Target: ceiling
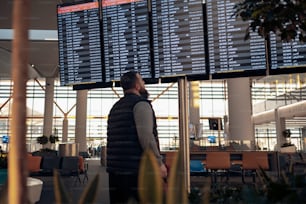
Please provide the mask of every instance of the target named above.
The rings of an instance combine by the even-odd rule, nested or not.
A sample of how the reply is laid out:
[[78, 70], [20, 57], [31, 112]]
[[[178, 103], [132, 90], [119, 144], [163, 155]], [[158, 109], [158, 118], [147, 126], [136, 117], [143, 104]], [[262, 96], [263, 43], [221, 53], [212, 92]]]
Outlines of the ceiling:
[[[58, 45], [57, 41], [39, 40], [32, 41], [31, 40], [29, 44], [29, 73], [30, 77], [58, 77]], [[56, 5], [63, 2], [58, 0], [30, 0], [30, 25], [29, 29], [36, 30], [57, 30]], [[0, 77], [5, 77], [10, 76], [11, 58], [12, 44], [11, 40], [0, 40]], [[0, 0], [0, 29], [12, 29], [12, 16], [13, 0]]]

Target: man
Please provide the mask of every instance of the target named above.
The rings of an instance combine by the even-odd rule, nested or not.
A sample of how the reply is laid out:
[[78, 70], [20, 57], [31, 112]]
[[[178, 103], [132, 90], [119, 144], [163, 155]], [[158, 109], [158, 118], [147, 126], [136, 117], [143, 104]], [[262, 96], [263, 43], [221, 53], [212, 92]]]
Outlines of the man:
[[[153, 128], [153, 134], [155, 138], [159, 152], [160, 154], [159, 140], [158, 136], [157, 125], [156, 116], [151, 104], [151, 101], [149, 101], [152, 109], [153, 115], [153, 123], [154, 121]], [[141, 92], [141, 96], [145, 99], [149, 100], [149, 95], [150, 95], [148, 91], [147, 92], [146, 88], [144, 92]]]
[[162, 157], [159, 152], [159, 148], [154, 135], [154, 128], [155, 120], [154, 113], [150, 102], [142, 96], [146, 91], [143, 79], [139, 73], [131, 71], [124, 74], [121, 78], [121, 85], [125, 94], [119, 101], [115, 103], [110, 112], [108, 117], [107, 138], [107, 171], [109, 174], [109, 181], [110, 203], [128, 203], [129, 199], [134, 199], [134, 201], [139, 201], [138, 190], [138, 175], [140, 160], [144, 150], [149, 149], [153, 151], [160, 166], [161, 174], [163, 178], [167, 178], [167, 170], [162, 161]]

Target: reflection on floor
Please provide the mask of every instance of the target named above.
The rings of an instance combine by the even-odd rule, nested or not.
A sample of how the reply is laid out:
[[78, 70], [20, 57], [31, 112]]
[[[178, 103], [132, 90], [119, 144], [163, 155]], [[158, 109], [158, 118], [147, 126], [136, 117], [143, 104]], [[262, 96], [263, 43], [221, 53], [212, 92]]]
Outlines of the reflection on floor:
[[[73, 201], [72, 203], [77, 203], [86, 185], [93, 179], [96, 174], [99, 174], [99, 188], [95, 204], [109, 204], [108, 185], [108, 175], [104, 166], [101, 166], [100, 159], [88, 159], [88, 175], [89, 181], [84, 183], [75, 182], [75, 178], [64, 178], [63, 180]], [[40, 200], [37, 204], [55, 204], [54, 194], [53, 181], [53, 177], [36, 177], [43, 180], [44, 182]], [[199, 176], [191, 176], [191, 189], [197, 188], [203, 191], [203, 188], [208, 186], [213, 188], [210, 175], [206, 171], [206, 174]], [[238, 185], [241, 186], [242, 182], [240, 172], [231, 172], [228, 183], [225, 176], [219, 177], [218, 176], [217, 181], [218, 185], [230, 185], [234, 186]], [[246, 177], [246, 182], [252, 184], [252, 179], [251, 175]], [[83, 182], [83, 174], [81, 179]]]
[[[88, 183], [93, 179], [96, 174], [99, 174], [99, 184], [98, 191], [96, 199], [96, 204], [109, 204], [108, 189], [108, 176], [105, 167], [102, 167], [99, 159], [87, 159], [88, 165], [88, 175], [89, 181], [84, 183], [75, 182], [75, 178], [71, 177], [72, 178], [63, 178], [63, 182], [66, 187], [67, 191], [71, 197], [73, 202], [71, 203], [77, 203], [83, 191]], [[53, 177], [35, 177], [43, 180], [44, 182], [40, 200], [37, 204], [55, 204], [54, 192], [53, 181]], [[81, 175], [81, 179], [83, 182], [83, 175]]]

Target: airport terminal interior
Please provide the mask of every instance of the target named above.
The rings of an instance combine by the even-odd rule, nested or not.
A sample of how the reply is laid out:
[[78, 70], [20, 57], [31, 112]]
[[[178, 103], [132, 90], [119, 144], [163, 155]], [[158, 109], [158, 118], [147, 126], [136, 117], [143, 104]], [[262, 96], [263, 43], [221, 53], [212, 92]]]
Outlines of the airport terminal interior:
[[[292, 154], [301, 159], [294, 163], [296, 170], [305, 174], [306, 158], [306, 70], [306, 45], [297, 43], [277, 43], [277, 38], [272, 35], [269, 54], [264, 40], [253, 35], [249, 46], [243, 39], [244, 34], [230, 18], [225, 22], [221, 19], [229, 16], [224, 11], [231, 9], [236, 1], [206, 1], [185, 1], [191, 3], [183, 7], [173, 1], [152, 1], [152, 8], [147, 6], [147, 1], [102, 1], [96, 0], [78, 1], [32, 0], [29, 8], [30, 14], [28, 57], [26, 85], [26, 127], [25, 142], [29, 165], [36, 162], [39, 166], [39, 171], [28, 166], [33, 179], [28, 181], [29, 190], [39, 187], [39, 196], [33, 196], [33, 203], [54, 203], [54, 187], [52, 177], [42, 174], [44, 162], [53, 153], [61, 157], [61, 163], [67, 157], [78, 157], [78, 174], [73, 176], [73, 180], [65, 180], [76, 202], [87, 183], [93, 179], [96, 174], [100, 175], [100, 192], [97, 203], [108, 203], [108, 179], [106, 171], [107, 120], [110, 109], [124, 94], [118, 83], [121, 74], [134, 68], [144, 76], [150, 100], [156, 116], [160, 149], [167, 163], [172, 159], [171, 154], [181, 148], [189, 158], [184, 160], [184, 187], [188, 188], [203, 187], [202, 182], [214, 185], [221, 174], [221, 180], [230, 169], [235, 183], [244, 184], [244, 152], [255, 153], [248, 159], [257, 162], [257, 153], [265, 153], [264, 170], [268, 170], [275, 178], [280, 178], [283, 165], [280, 158], [289, 158], [285, 167], [288, 174]], [[14, 35], [12, 10], [13, 2], [1, 0], [0, 5], [0, 138], [1, 154], [9, 152], [12, 135], [12, 113], [14, 105], [14, 89], [16, 82], [13, 78]], [[66, 69], [75, 68], [64, 60], [72, 58], [67, 50], [72, 49], [70, 46], [80, 35], [91, 36], [80, 32], [66, 44], [70, 36], [64, 34], [76, 20], [76, 25], [88, 23], [85, 31], [94, 35], [97, 30], [105, 33], [95, 36], [97, 41], [104, 39], [105, 45], [81, 38], [99, 51], [93, 54], [93, 68], [97, 63], [101, 69], [87, 81], [87, 77], [82, 78], [82, 73], [93, 72], [97, 70], [83, 70], [71, 71]], [[227, 153], [229, 167], [209, 167], [210, 152]], [[137, 39], [125, 48], [113, 35], [125, 34], [124, 43], [129, 41], [133, 31], [144, 25], [143, 21], [149, 21], [150, 25], [137, 31]], [[139, 15], [123, 33], [117, 32], [127, 24], [122, 17], [132, 13], [133, 17]], [[253, 184], [259, 181], [254, 173], [258, 170], [258, 166], [249, 169], [249, 182]], [[168, 27], [158, 25], [165, 24], [158, 15], [178, 18], [168, 22]], [[118, 64], [112, 58], [116, 48], [123, 54]], [[71, 55], [86, 58], [84, 64], [90, 63], [79, 48]], [[158, 37], [164, 37], [171, 33], [172, 38], [162, 40], [164, 44], [171, 41], [168, 47], [163, 45]], [[142, 12], [136, 13], [136, 7], [140, 10], [150, 8], [150, 18]], [[79, 21], [79, 9], [83, 12], [92, 14]], [[220, 9], [218, 18], [212, 18], [213, 8]], [[193, 162], [199, 162], [202, 169], [192, 170]], [[121, 10], [126, 13], [119, 18], [111, 16]], [[120, 71], [109, 70], [110, 65], [126, 65], [126, 67], [114, 66]], [[228, 23], [226, 36], [220, 27]], [[65, 26], [71, 16], [78, 17]], [[181, 23], [188, 19], [194, 23]], [[180, 15], [197, 15], [185, 18]], [[99, 22], [102, 14], [106, 20]], [[183, 49], [191, 55], [180, 53]], [[42, 155], [42, 150], [48, 150], [46, 155]], [[74, 6], [83, 2], [83, 7]], [[224, 157], [220, 154], [215, 161]], [[135, 54], [134, 48], [142, 54]], [[92, 24], [90, 17], [95, 17]], [[167, 64], [166, 59], [173, 60]], [[4, 186], [1, 180], [0, 189]], [[162, 30], [163, 34], [159, 33], [158, 29]], [[101, 77], [97, 82], [95, 77]], [[133, 56], [128, 55], [131, 50]], [[79, 76], [66, 76], [70, 74]]]

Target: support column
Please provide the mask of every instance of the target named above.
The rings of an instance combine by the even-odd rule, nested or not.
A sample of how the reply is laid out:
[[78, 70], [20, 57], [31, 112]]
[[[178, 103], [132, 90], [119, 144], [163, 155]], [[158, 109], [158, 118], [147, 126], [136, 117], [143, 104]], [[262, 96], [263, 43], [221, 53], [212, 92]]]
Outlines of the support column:
[[63, 120], [62, 127], [62, 142], [64, 143], [68, 142], [68, 120], [66, 115], [65, 115]]
[[78, 90], [77, 93], [76, 112], [75, 134], [75, 140], [79, 145], [79, 151], [87, 151], [86, 135], [87, 117], [87, 98], [88, 90]]
[[[48, 136], [52, 135], [53, 119], [53, 111], [54, 93], [54, 78], [46, 78], [45, 91], [45, 99], [44, 104], [45, 102], [44, 109], [44, 114], [43, 131], [43, 135]], [[49, 148], [51, 147], [51, 143], [46, 143], [48, 144], [44, 145], [45, 147]]]
[[192, 81], [190, 82], [189, 83], [189, 113], [190, 111], [189, 120], [190, 124], [189, 125], [189, 130], [190, 138], [195, 137], [193, 138], [197, 138], [200, 136], [201, 132], [200, 115], [199, 110], [200, 96], [199, 91], [200, 93], [200, 82], [198, 81]]
[[306, 127], [303, 127], [302, 130], [302, 151], [305, 152], [306, 152]]
[[276, 130], [277, 142], [275, 150], [280, 151], [280, 149], [281, 145], [285, 143], [286, 142], [286, 138], [283, 136], [283, 132], [286, 128], [286, 122], [285, 118], [279, 116], [279, 112], [277, 108], [275, 110], [275, 126]]
[[249, 78], [236, 78], [227, 80], [228, 86], [228, 93], [229, 125], [229, 140], [237, 140], [245, 144], [248, 140], [250, 143], [250, 148], [254, 150], [255, 144], [254, 127], [251, 120], [252, 114], [251, 90], [250, 86], [250, 82]]

